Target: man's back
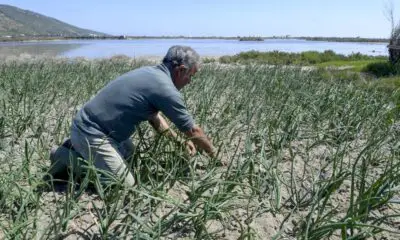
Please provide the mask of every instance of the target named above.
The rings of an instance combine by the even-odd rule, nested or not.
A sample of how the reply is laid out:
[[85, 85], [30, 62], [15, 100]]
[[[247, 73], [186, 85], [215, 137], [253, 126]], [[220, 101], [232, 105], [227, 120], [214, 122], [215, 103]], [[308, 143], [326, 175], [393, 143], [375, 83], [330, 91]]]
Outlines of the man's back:
[[193, 126], [194, 123], [192, 118], [187, 111], [181, 95], [174, 85], [171, 79], [170, 73], [166, 66], [161, 64], [157, 66], [145, 67], [131, 71], [117, 78], [104, 87], [95, 97], [85, 104], [74, 119], [74, 123], [80, 128], [90, 134], [99, 135], [106, 135], [111, 137], [117, 141], [121, 142], [130, 137], [135, 130], [135, 126], [141, 122], [147, 120], [159, 111], [161, 111], [176, 124], [178, 128], [185, 130]]

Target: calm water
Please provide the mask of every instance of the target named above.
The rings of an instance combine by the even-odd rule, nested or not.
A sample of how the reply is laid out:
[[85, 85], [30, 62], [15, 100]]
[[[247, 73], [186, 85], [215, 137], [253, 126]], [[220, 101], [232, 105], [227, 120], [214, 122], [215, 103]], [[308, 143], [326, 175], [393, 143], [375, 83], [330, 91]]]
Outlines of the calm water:
[[203, 56], [212, 56], [233, 55], [240, 52], [252, 50], [263, 51], [273, 51], [275, 50], [288, 52], [319, 51], [332, 50], [338, 53], [347, 55], [353, 53], [358, 52], [369, 55], [388, 55], [386, 43], [353, 43], [331, 42], [316, 41], [296, 40], [266, 40], [262, 42], [254, 42], [231, 40], [226, 40], [204, 39], [199, 40], [195, 39], [143, 39], [139, 40], [79, 40], [57, 41], [25, 42], [12, 42], [0, 43], [0, 56], [20, 55], [23, 54], [72, 57], [85, 57], [89, 58], [110, 57], [116, 55], [126, 55], [132, 57], [139, 57], [150, 56], [159, 57], [164, 55], [169, 47], [173, 45], [189, 45], [199, 52]]

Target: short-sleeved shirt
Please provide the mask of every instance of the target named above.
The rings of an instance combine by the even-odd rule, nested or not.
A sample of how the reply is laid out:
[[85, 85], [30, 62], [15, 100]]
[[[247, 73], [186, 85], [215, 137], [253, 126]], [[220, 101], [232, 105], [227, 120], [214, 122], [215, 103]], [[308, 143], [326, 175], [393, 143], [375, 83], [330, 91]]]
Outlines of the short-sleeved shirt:
[[81, 130], [91, 135], [108, 136], [119, 142], [126, 140], [133, 134], [137, 126], [140, 122], [148, 120], [160, 111], [175, 124], [178, 129], [183, 132], [188, 131], [194, 127], [194, 120], [187, 110], [182, 96], [173, 83], [170, 72], [164, 64], [159, 64], [161, 65], [144, 67], [126, 73], [109, 83], [95, 96], [82, 107], [74, 118], [74, 124]]

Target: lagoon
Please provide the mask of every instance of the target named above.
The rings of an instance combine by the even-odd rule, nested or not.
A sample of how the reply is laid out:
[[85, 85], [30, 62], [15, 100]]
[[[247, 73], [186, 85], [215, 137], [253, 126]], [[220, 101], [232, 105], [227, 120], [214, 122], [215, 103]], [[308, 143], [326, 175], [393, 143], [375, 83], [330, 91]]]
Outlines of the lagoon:
[[92, 59], [97, 58], [111, 57], [117, 55], [125, 55], [131, 57], [162, 57], [171, 45], [188, 45], [194, 48], [202, 57], [216, 57], [226, 55], [233, 55], [241, 52], [253, 50], [265, 52], [270, 51], [298, 52], [309, 51], [317, 51], [322, 52], [326, 50], [331, 50], [339, 54], [348, 55], [354, 53], [359, 53], [374, 56], [382, 55], [388, 56], [387, 43], [346, 42], [311, 41], [291, 39], [268, 39], [264, 41], [246, 41], [215, 39], [137, 39], [133, 40], [69, 40], [25, 42], [6, 42], [0, 43], [0, 56], [11, 56], [27, 54], [36, 56], [37, 55], [56, 56], [72, 58], [79, 57], [83, 57]]

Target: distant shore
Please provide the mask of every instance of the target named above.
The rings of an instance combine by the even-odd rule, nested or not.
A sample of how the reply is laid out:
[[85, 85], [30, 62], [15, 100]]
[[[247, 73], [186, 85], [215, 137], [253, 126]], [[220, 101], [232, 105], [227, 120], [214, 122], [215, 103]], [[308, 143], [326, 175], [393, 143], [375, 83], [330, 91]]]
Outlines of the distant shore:
[[9, 36], [5, 37], [0, 36], [0, 42], [16, 42], [39, 41], [66, 40], [125, 40], [148, 39], [209, 39], [232, 40], [244, 41], [249, 40], [255, 40], [259, 41], [275, 39], [302, 40], [313, 41], [347, 42], [354, 42], [377, 43], [382, 43], [386, 42], [389, 43], [390, 39], [388, 38], [371, 38], [349, 37], [291, 37], [287, 36], [257, 37], [249, 37], [245, 36], [229, 37], [207, 36], [202, 37], [174, 36], [131, 36], [122, 35], [118, 36], [71, 36], [67, 37], [59, 36], [23, 36], [11, 37]]

